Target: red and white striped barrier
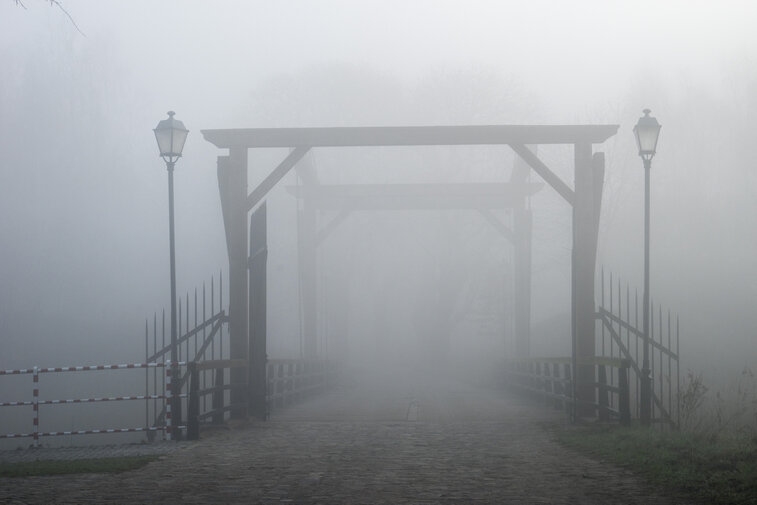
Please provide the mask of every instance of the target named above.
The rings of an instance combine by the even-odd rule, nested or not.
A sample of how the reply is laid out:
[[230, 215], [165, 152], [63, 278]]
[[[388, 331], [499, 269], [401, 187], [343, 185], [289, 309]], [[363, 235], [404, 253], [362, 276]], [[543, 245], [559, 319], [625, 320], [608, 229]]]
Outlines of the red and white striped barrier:
[[0, 370], [0, 375], [13, 375], [37, 373], [50, 373], [67, 372], [90, 371], [106, 370], [127, 369], [137, 369], [152, 368], [169, 367], [173, 364], [180, 366], [185, 366], [187, 362], [173, 362], [167, 361], [165, 362], [135, 363], [123, 364], [98, 365], [84, 366], [56, 367], [40, 368], [36, 367], [29, 369], [20, 369]]
[[38, 404], [39, 390], [38, 386], [39, 378], [38, 367], [35, 366], [33, 369], [33, 381], [34, 385], [33, 394], [33, 430], [34, 446], [37, 447], [38, 445], [39, 411], [39, 402]]
[[170, 441], [172, 438], [171, 427], [172, 419], [172, 411], [171, 407], [172, 401], [172, 368], [168, 367], [164, 370], [166, 371], [165, 388], [167, 399], [165, 406], [165, 417], [166, 429], [164, 433], [166, 439]]
[[[126, 428], [104, 429], [77, 430], [67, 431], [39, 432], [35, 435], [38, 437], [70, 435], [97, 434], [137, 432], [158, 431], [165, 430], [170, 427], [162, 426], [155, 427]], [[22, 438], [27, 437], [34, 437], [35, 433], [19, 433], [15, 434], [4, 434], [0, 435], [0, 439]], [[178, 429], [186, 429], [186, 426], [179, 426]]]
[[[24, 369], [0, 370], [0, 375], [10, 375], [33, 374], [33, 397], [31, 401], [22, 401], [0, 402], [0, 407], [7, 406], [33, 406], [33, 433], [23, 433], [0, 434], [0, 439], [32, 437], [36, 448], [39, 443], [39, 437], [49, 436], [95, 434], [158, 431], [163, 431], [167, 440], [171, 440], [171, 400], [172, 396], [171, 379], [171, 371], [174, 366], [184, 366], [188, 363], [181, 361], [177, 362], [161, 362], [139, 363], [43, 368], [36, 367]], [[165, 426], [150, 427], [99, 429], [39, 432], [39, 405], [87, 403], [132, 400], [162, 400], [166, 400]], [[78, 399], [63, 399], [39, 400], [39, 374], [48, 373], [111, 370], [157, 368], [166, 368], [166, 395], [137, 395], [110, 397], [98, 397]], [[186, 398], [188, 394], [178, 394], [179, 398]], [[177, 426], [177, 430], [186, 429], [186, 426]]]

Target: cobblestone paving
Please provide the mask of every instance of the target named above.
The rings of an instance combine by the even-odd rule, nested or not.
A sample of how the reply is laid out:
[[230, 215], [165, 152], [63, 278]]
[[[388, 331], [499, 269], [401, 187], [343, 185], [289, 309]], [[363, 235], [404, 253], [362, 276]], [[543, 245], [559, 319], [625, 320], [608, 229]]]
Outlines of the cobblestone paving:
[[12, 463], [51, 460], [66, 460], [93, 459], [117, 457], [157, 455], [167, 454], [188, 447], [188, 443], [157, 442], [153, 443], [114, 445], [57, 447], [52, 448], [44, 447], [19, 450], [6, 450], [0, 451], [0, 463]]
[[417, 384], [412, 388], [390, 388], [381, 392], [368, 386], [356, 386], [315, 399], [274, 416], [268, 423], [251, 422], [213, 433], [194, 443], [186, 443], [142, 469], [115, 475], [80, 475], [0, 479], [0, 503], [25, 504], [161, 503], [294, 504], [639, 504], [651, 505], [683, 503], [649, 488], [629, 472], [570, 452], [553, 442], [548, 427], [563, 420], [557, 412], [523, 403], [502, 393], [489, 393], [453, 385]]

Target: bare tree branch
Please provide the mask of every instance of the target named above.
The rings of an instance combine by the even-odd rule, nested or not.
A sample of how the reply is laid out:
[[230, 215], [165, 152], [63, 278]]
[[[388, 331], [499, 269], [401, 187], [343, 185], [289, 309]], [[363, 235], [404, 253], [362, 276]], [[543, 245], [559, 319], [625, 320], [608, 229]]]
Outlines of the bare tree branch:
[[54, 5], [58, 7], [69, 19], [78, 32], [83, 36], [86, 37], [86, 36], [78, 26], [73, 18], [69, 13], [62, 5], [59, 0], [50, 0], [51, 6]]
[[[56, 6], [65, 14], [76, 29], [81, 35], [86, 37], [86, 35], [79, 27], [73, 18], [67, 10], [63, 6], [60, 0], [44, 0], [49, 2], [51, 6]], [[28, 10], [22, 0], [14, 0], [16, 5]]]

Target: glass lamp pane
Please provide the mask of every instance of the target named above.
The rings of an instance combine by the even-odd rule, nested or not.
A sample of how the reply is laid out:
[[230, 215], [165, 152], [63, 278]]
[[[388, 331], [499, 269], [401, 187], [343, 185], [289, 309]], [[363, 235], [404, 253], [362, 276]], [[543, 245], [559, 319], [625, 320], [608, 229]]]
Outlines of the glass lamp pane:
[[188, 131], [183, 129], [173, 129], [172, 132], [173, 141], [172, 144], [172, 149], [173, 155], [177, 156], [181, 156], [183, 149], [188, 133]]
[[634, 132], [639, 150], [639, 154], [649, 160], [656, 153], [656, 147], [661, 126], [654, 117], [649, 115], [651, 111], [648, 108], [643, 111], [645, 115], [637, 122], [634, 128]]
[[156, 128], [154, 131], [161, 155], [170, 155], [171, 151], [172, 141], [172, 130], [165, 128]]
[[640, 152], [649, 153], [654, 153], [656, 150], [656, 146], [660, 129], [659, 125], [645, 125], [637, 128], [637, 141]]
[[169, 118], [159, 122], [157, 126], [154, 130], [158, 144], [161, 156], [171, 158], [170, 161], [181, 156], [184, 145], [188, 132], [181, 121], [175, 120], [173, 111], [168, 111]]

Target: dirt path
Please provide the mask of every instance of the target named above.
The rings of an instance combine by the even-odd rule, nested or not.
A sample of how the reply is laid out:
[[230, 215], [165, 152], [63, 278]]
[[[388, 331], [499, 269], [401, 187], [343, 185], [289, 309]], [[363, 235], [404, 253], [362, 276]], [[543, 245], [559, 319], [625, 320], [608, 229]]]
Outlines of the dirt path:
[[657, 494], [629, 472], [597, 462], [564, 449], [552, 440], [548, 427], [563, 420], [559, 413], [529, 405], [501, 393], [487, 393], [459, 386], [428, 383], [409, 388], [389, 386], [381, 392], [368, 385], [356, 385], [283, 412], [266, 423], [248, 423], [189, 444], [140, 470], [117, 475], [87, 475], [0, 479], [0, 503], [123, 503], [330, 504], [479, 503], [502, 504], [668, 504], [683, 503]]

